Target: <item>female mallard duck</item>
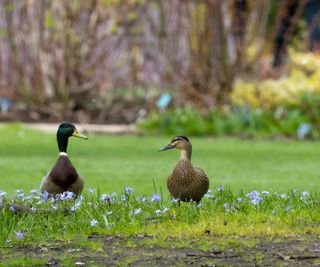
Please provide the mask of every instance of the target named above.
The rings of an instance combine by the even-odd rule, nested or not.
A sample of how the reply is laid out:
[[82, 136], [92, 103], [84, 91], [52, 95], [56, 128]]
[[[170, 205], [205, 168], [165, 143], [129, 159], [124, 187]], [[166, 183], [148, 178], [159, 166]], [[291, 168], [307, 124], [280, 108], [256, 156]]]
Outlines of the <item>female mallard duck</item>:
[[202, 169], [192, 166], [191, 162], [192, 146], [188, 138], [184, 136], [177, 136], [173, 138], [169, 144], [161, 148], [159, 151], [164, 151], [169, 149], [176, 148], [181, 150], [181, 155], [179, 160], [171, 175], [168, 176], [167, 181], [167, 186], [169, 191], [173, 197], [182, 201], [186, 202], [191, 200], [199, 202], [202, 198], [207, 192], [209, 187], [209, 180], [207, 176]]
[[84, 183], [82, 179], [69, 159], [67, 153], [68, 140], [70, 136], [74, 136], [80, 138], [87, 139], [87, 137], [83, 135], [77, 130], [75, 126], [69, 123], [62, 123], [59, 127], [57, 133], [57, 141], [59, 149], [59, 157], [56, 163], [53, 167], [51, 171], [44, 177], [42, 182], [40, 186], [41, 191], [46, 191], [52, 195], [62, 193], [66, 191], [72, 192], [79, 195], [82, 191]]

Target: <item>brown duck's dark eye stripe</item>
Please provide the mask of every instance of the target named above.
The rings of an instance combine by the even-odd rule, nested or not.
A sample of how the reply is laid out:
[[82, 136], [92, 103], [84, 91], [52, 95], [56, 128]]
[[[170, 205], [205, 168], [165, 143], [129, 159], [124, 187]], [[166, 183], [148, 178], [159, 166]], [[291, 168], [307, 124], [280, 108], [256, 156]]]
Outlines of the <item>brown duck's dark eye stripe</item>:
[[182, 140], [184, 140], [190, 142], [188, 138], [185, 136], [175, 136], [177, 137], [173, 138], [171, 142]]

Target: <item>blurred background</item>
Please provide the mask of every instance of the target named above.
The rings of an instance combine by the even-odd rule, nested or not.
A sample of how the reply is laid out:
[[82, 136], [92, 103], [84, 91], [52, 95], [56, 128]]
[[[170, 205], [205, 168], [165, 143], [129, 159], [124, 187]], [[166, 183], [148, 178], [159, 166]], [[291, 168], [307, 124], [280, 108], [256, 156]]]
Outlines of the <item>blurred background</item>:
[[320, 0], [314, 0], [86, 0], [0, 0], [0, 121], [57, 122], [65, 120], [81, 123], [116, 124], [135, 124], [142, 129], [159, 133], [200, 135], [285, 136], [302, 139], [319, 137], [320, 117]]

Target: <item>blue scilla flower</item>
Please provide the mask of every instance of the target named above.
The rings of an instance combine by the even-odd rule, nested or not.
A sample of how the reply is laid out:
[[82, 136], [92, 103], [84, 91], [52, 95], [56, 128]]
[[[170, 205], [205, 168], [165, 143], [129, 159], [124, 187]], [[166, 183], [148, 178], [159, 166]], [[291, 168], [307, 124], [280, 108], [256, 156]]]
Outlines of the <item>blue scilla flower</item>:
[[20, 231], [15, 231], [17, 241], [18, 240], [22, 240], [24, 236], [24, 233]]
[[104, 194], [100, 196], [100, 200], [104, 202], [112, 203], [112, 199], [110, 195], [108, 194]]
[[39, 189], [32, 189], [30, 192], [30, 194], [34, 195], [35, 194], [40, 194], [41, 193]]
[[125, 187], [124, 191], [126, 194], [130, 194], [134, 192], [134, 189], [130, 187]]
[[157, 202], [161, 201], [161, 196], [158, 194], [153, 194], [151, 198], [151, 202]]
[[67, 200], [72, 199], [75, 195], [74, 193], [69, 191], [66, 191], [58, 195], [58, 199], [61, 200]]
[[260, 192], [254, 190], [254, 191], [251, 192], [246, 195], [248, 199], [249, 197], [251, 204], [255, 206], [259, 204], [261, 202], [262, 198], [260, 195]]

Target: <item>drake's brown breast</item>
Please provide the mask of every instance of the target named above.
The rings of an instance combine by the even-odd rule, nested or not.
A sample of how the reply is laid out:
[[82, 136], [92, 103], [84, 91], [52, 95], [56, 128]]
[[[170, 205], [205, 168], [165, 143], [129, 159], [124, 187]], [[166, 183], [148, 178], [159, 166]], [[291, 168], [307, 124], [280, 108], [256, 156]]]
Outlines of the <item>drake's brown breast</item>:
[[66, 191], [71, 185], [75, 183], [79, 176], [76, 170], [67, 156], [60, 156], [49, 174], [50, 179], [57, 185], [62, 188]]

